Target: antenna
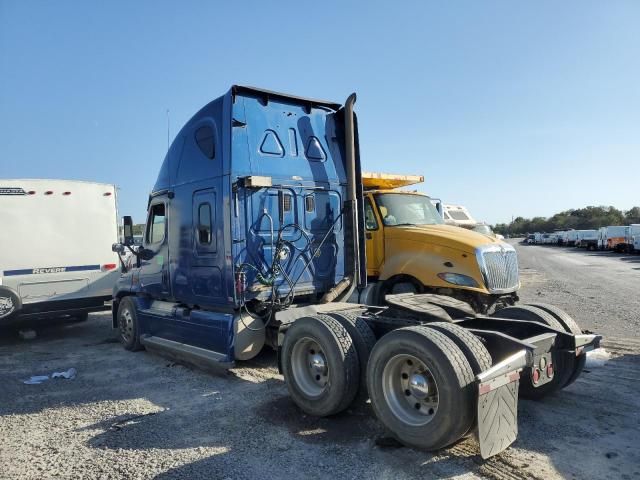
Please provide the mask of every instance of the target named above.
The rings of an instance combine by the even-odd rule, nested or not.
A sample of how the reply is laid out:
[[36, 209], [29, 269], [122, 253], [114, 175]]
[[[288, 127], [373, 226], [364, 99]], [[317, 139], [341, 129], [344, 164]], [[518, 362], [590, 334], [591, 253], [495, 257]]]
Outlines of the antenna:
[[167, 150], [169, 149], [170, 145], [170, 110], [168, 109], [166, 110], [167, 122]]

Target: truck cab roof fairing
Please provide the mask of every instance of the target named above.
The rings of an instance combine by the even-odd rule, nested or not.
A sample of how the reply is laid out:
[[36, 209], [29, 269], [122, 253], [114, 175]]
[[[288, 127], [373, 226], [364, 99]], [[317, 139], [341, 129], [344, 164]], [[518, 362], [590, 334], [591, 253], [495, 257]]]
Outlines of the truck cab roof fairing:
[[[336, 112], [342, 107], [339, 103], [297, 96], [253, 87], [234, 85], [226, 94], [212, 101], [195, 113], [175, 137], [165, 157], [151, 194], [169, 190], [178, 183], [183, 183], [185, 179], [180, 179], [178, 170], [186, 167], [180, 164], [184, 161], [183, 151], [191, 140], [196, 126], [206, 119], [212, 119], [217, 125], [218, 143], [226, 141], [223, 126], [232, 115], [235, 127], [244, 126], [242, 120], [246, 120], [237, 107], [238, 97], [257, 100], [266, 113], [276, 106], [269, 103], [297, 106], [311, 119], [318, 117], [312, 113], [313, 108], [325, 110], [324, 116], [328, 115], [326, 110]], [[308, 132], [298, 131], [297, 151], [291, 152], [289, 135], [280, 134], [278, 139], [274, 141], [274, 135], [260, 139], [261, 145], [249, 152], [249, 157], [267, 156], [270, 163], [280, 154], [284, 157], [292, 153], [306, 159], [319, 161], [313, 167], [312, 177], [317, 177], [319, 164], [327, 155], [344, 157], [342, 152], [327, 152], [331, 147], [328, 137], [336, 134], [332, 132], [325, 132], [324, 129], [333, 129], [336, 122], [332, 121], [325, 125], [318, 122], [308, 121], [306, 125]], [[269, 169], [266, 162], [262, 162], [261, 166], [248, 165], [246, 169], [239, 165], [230, 166], [226, 164], [222, 174], [257, 174], [256, 167], [260, 170]], [[336, 172], [338, 181], [343, 182], [344, 173]], [[300, 122], [301, 130], [305, 130]], [[344, 162], [338, 162], [341, 166]], [[281, 149], [277, 148], [280, 143]], [[318, 131], [322, 127], [323, 131]]]

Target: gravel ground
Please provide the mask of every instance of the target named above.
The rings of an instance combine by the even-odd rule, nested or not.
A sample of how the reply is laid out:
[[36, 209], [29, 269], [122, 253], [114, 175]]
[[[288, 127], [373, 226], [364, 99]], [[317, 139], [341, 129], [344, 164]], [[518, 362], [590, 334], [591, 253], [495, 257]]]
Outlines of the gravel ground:
[[618, 254], [611, 252], [588, 252], [582, 249], [517, 244], [513, 242], [518, 250], [521, 278], [523, 285], [520, 295], [522, 302], [540, 302], [551, 303], [562, 308], [574, 317], [584, 329], [588, 329], [606, 336], [620, 336], [639, 337], [640, 325], [640, 255]]
[[[178, 365], [160, 356], [144, 352], [128, 353], [118, 345], [107, 314], [93, 314], [88, 322], [40, 330], [35, 341], [22, 341], [6, 331], [0, 334], [0, 478], [369, 478], [392, 479], [417, 478], [497, 478], [501, 479], [594, 478], [640, 478], [640, 454], [637, 435], [640, 430], [640, 341], [636, 332], [640, 257], [603, 255], [539, 247], [519, 247], [522, 269], [522, 301], [543, 301], [564, 307], [587, 328], [606, 333], [606, 347], [614, 356], [604, 367], [589, 368], [574, 385], [540, 402], [520, 401], [519, 438], [509, 450], [482, 462], [472, 437], [436, 454], [400, 448], [378, 446], [375, 439], [383, 432], [365, 404], [329, 420], [304, 416], [288, 399], [286, 387], [275, 367], [275, 356], [269, 351], [229, 372], [207, 372]], [[20, 381], [32, 375], [64, 370], [74, 366], [79, 372], [75, 380], [52, 380], [40, 385], [25, 385]]]

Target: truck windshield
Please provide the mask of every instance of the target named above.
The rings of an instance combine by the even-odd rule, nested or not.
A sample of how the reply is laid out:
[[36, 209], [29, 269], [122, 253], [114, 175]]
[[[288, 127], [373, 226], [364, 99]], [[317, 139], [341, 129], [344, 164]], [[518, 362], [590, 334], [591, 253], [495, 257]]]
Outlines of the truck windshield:
[[474, 225], [473, 231], [486, 235], [493, 236], [494, 233], [488, 225], [480, 224], [475, 226]]
[[375, 197], [383, 222], [385, 226], [408, 225], [428, 225], [443, 224], [444, 222], [440, 214], [427, 196], [411, 194], [395, 194], [376, 194]]

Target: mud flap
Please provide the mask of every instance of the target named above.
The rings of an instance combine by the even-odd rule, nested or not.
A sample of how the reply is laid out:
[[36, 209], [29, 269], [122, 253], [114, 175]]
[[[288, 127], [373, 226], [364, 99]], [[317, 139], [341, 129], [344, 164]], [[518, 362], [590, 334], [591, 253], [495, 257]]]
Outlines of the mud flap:
[[517, 414], [519, 379], [518, 371], [505, 374], [491, 380], [478, 384], [478, 404], [477, 409], [478, 429], [477, 434], [482, 458], [486, 459], [501, 452], [515, 441], [518, 431]]

